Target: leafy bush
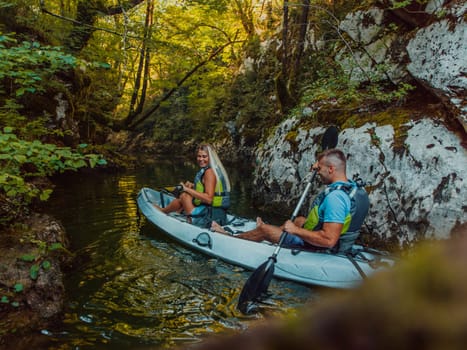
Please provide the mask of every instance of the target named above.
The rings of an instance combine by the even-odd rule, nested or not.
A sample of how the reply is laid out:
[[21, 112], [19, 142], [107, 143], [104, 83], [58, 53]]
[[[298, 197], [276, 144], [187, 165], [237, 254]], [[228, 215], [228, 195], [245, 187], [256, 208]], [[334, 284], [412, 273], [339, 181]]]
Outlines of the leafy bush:
[[[83, 154], [68, 147], [61, 147], [51, 144], [44, 144], [37, 140], [27, 141], [19, 139], [13, 132], [12, 127], [5, 127], [0, 133], [0, 200], [7, 203], [8, 210], [2, 209], [0, 225], [8, 222], [15, 217], [36, 198], [42, 201], [47, 200], [52, 192], [50, 188], [40, 188], [33, 183], [35, 179], [70, 170], [76, 170], [83, 167], [101, 165], [106, 164], [106, 160], [95, 154]], [[80, 150], [84, 149], [87, 145], [80, 145]]]
[[33, 120], [28, 120], [21, 112], [24, 108], [23, 103], [29, 96], [44, 93], [53, 86], [58, 86], [55, 78], [55, 74], [75, 67], [83, 63], [74, 56], [64, 53], [60, 47], [44, 46], [34, 41], [24, 41], [20, 42], [16, 39], [14, 34], [4, 34], [0, 32], [0, 87], [0, 127], [10, 126], [15, 127], [17, 134], [29, 139], [52, 132], [46, 128], [47, 116], [34, 116]]
[[0, 56], [3, 58], [0, 61], [0, 80], [7, 78], [12, 84], [15, 96], [18, 97], [23, 96], [26, 92], [34, 93], [38, 91], [44, 91], [44, 84], [43, 80], [58, 71], [73, 67], [77, 64], [77, 60], [74, 56], [63, 53], [60, 47], [42, 46], [37, 42], [32, 42], [24, 41], [20, 43], [10, 36], [0, 34]]

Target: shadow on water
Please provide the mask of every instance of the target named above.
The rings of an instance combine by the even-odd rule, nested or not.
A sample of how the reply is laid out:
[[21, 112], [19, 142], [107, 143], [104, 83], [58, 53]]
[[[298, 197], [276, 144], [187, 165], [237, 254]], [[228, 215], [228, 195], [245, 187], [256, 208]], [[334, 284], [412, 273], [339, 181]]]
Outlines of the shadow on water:
[[[71, 241], [71, 250], [77, 253], [73, 269], [67, 276], [66, 284], [67, 296], [66, 312], [63, 323], [55, 329], [42, 330], [51, 340], [51, 349], [114, 349], [157, 348], [196, 342], [210, 334], [247, 328], [250, 323], [273, 314], [279, 314], [288, 312], [317, 296], [316, 290], [290, 282], [273, 280], [270, 287], [272, 294], [265, 314], [245, 317], [235, 309], [239, 293], [250, 272], [185, 248], [169, 238], [137, 214], [136, 195], [143, 186], [156, 188], [171, 185], [185, 179], [192, 179], [197, 169], [190, 163], [159, 162], [153, 165], [119, 174], [101, 174], [85, 177], [76, 173], [59, 178], [49, 209], [50, 213], [62, 221]], [[227, 167], [231, 177], [233, 206], [231, 211], [247, 217], [254, 217], [260, 213], [250, 206], [250, 179], [244, 175], [250, 171]]]

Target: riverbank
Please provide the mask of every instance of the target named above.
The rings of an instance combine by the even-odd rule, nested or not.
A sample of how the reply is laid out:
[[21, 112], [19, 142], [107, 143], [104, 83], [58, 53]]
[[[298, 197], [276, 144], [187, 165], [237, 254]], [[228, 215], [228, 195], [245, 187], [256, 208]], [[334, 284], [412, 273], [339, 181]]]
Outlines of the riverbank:
[[63, 308], [65, 295], [63, 267], [70, 262], [71, 254], [67, 251], [68, 241], [63, 226], [55, 219], [45, 214], [33, 213], [24, 220], [1, 232], [0, 239], [0, 348], [16, 349], [31, 348], [31, 343], [36, 344], [46, 340], [39, 336], [39, 332], [60, 318]]

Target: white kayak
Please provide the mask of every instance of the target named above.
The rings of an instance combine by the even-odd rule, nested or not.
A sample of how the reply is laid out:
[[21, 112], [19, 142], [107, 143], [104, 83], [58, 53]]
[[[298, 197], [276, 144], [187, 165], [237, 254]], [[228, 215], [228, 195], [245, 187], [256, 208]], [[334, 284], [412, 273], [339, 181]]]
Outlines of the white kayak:
[[[177, 213], [165, 214], [153, 205], [166, 206], [174, 197], [169, 193], [148, 188], [142, 188], [137, 197], [137, 202], [140, 212], [152, 223], [172, 238], [193, 249], [235, 265], [254, 270], [268, 259], [274, 252], [276, 245], [268, 242], [255, 242], [237, 238], [233, 236], [210, 231], [209, 229], [196, 226], [189, 223], [184, 215]], [[354, 245], [351, 254], [338, 254], [286, 248], [281, 248], [277, 256], [274, 272], [275, 277], [312, 285], [316, 285], [334, 288], [351, 288], [356, 286], [365, 278], [379, 271], [387, 269], [394, 265], [395, 260], [385, 252]], [[230, 232], [238, 233], [254, 229], [257, 223], [253, 220], [228, 214], [228, 225], [223, 227]]]

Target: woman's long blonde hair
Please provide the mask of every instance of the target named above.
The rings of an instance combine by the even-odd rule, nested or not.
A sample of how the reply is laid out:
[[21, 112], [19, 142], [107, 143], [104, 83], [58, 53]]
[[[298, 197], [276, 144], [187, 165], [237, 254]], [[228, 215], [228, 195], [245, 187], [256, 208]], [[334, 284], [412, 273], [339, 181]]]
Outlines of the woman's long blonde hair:
[[202, 150], [207, 152], [209, 157], [209, 164], [210, 168], [212, 168], [214, 172], [216, 177], [216, 181], [224, 180], [225, 187], [223, 190], [226, 192], [230, 192], [231, 188], [229, 177], [226, 171], [215, 150], [211, 145], [207, 143], [203, 143], [198, 146], [197, 150]]

